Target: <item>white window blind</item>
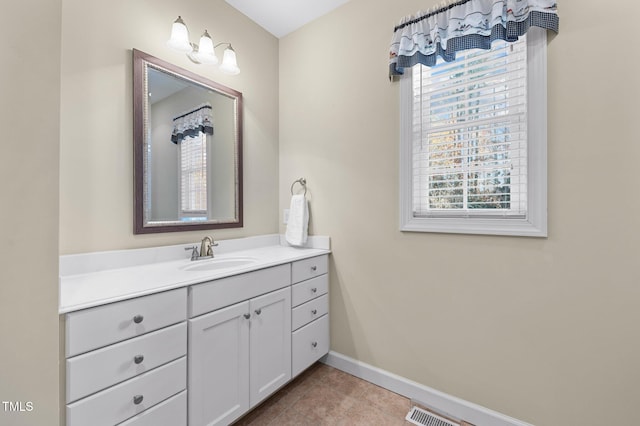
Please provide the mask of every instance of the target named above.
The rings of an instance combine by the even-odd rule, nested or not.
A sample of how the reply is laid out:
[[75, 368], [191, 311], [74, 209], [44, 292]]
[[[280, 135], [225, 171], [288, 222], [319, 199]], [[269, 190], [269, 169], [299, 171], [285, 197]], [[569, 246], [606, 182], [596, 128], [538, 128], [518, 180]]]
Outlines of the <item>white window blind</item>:
[[181, 197], [181, 214], [185, 216], [191, 216], [206, 215], [207, 207], [207, 150], [206, 135], [201, 132], [196, 136], [192, 137], [185, 137], [180, 143]]
[[524, 36], [517, 43], [493, 42], [491, 50], [474, 50], [458, 52], [456, 62], [442, 63], [430, 68], [420, 65], [415, 66], [412, 73], [413, 109], [412, 131], [413, 149], [413, 217], [440, 217], [525, 218], [527, 213], [527, 44]]

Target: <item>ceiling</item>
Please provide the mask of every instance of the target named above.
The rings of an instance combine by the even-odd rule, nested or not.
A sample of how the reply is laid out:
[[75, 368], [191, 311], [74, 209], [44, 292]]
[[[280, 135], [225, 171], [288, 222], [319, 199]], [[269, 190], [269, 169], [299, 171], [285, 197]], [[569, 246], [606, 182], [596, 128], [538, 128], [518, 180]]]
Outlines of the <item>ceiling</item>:
[[342, 5], [350, 0], [224, 0], [229, 4], [275, 36], [280, 38]]

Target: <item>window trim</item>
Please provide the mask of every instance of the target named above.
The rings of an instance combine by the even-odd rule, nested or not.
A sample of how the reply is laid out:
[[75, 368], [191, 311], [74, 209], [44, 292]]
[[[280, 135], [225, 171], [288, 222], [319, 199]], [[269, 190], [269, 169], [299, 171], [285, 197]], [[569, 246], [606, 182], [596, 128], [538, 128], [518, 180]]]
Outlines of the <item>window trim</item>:
[[499, 218], [449, 217], [445, 218], [433, 217], [413, 217], [413, 178], [412, 101], [413, 95], [412, 86], [411, 69], [407, 68], [400, 82], [400, 231], [425, 232], [539, 237], [547, 237], [547, 45], [546, 30], [533, 27], [527, 32], [528, 79], [527, 84], [528, 96], [528, 135], [527, 148], [528, 162], [527, 215], [525, 219]]

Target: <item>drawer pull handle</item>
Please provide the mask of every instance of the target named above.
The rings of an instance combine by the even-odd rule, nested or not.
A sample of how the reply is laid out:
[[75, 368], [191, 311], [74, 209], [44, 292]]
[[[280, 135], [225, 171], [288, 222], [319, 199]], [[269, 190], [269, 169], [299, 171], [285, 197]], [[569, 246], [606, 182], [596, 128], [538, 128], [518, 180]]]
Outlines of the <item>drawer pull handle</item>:
[[261, 310], [260, 308], [255, 310], [256, 315], [260, 315], [261, 314]]
[[311, 292], [314, 293], [318, 292], [317, 291], [317, 288], [311, 288]]
[[144, 358], [144, 356], [142, 355], [136, 355], [134, 358], [134, 360], [135, 364], [139, 364], [143, 362]]
[[248, 314], [244, 314], [244, 318], [247, 319], [251, 318], [250, 317], [250, 314], [246, 313]]
[[314, 309], [310, 312], [314, 315], [318, 314], [317, 313], [317, 310], [315, 309]]
[[143, 395], [136, 395], [133, 397], [133, 401], [135, 405], [139, 405], [144, 400]]
[[141, 315], [137, 315], [133, 317], [133, 319], [134, 323], [139, 324], [143, 321], [144, 317]]
[[312, 347], [315, 348], [317, 347], [318, 343], [316, 342], [312, 342]]
[[312, 266], [311, 269], [311, 271], [315, 272], [317, 270], [317, 266]]

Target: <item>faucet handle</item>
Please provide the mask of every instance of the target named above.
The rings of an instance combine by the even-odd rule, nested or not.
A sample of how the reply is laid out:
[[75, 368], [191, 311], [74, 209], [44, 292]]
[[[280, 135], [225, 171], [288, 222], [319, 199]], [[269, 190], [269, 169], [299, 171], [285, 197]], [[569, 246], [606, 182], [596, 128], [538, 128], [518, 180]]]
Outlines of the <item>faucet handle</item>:
[[185, 247], [184, 250], [187, 251], [191, 250], [191, 260], [196, 260], [199, 256], [197, 245], [196, 247], [195, 245], [191, 247]]
[[213, 240], [213, 238], [211, 238], [211, 244], [209, 245], [208, 252], [207, 254], [212, 257], [214, 256], [213, 249], [213, 247], [218, 246], [218, 243]]

